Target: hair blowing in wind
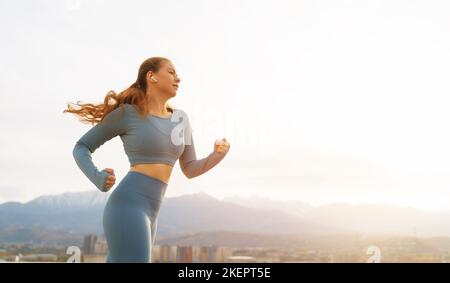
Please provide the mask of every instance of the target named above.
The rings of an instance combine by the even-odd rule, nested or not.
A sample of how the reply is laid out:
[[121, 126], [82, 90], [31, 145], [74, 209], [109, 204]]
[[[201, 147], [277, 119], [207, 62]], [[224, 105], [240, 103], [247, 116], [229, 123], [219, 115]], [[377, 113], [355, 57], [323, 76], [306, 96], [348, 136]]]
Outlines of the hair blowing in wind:
[[[63, 113], [72, 113], [79, 117], [81, 122], [87, 124], [94, 124], [102, 121], [107, 114], [126, 103], [136, 105], [140, 114], [143, 115], [149, 111], [149, 105], [148, 98], [146, 94], [147, 87], [146, 76], [147, 72], [151, 71], [156, 72], [159, 70], [163, 61], [170, 61], [166, 58], [162, 57], [152, 57], [147, 59], [140, 65], [137, 78], [135, 82], [131, 84], [128, 88], [117, 94], [114, 90], [109, 91], [103, 100], [103, 103], [93, 104], [95, 103], [80, 103], [80, 101], [73, 103], [69, 102]], [[173, 112], [174, 108], [168, 105]], [[75, 104], [78, 107], [74, 107]]]

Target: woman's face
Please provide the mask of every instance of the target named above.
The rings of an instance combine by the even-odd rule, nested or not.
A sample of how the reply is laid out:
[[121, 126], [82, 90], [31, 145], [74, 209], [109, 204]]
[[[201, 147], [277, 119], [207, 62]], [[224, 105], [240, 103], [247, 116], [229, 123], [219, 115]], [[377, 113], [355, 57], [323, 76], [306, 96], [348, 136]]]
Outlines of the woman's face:
[[[159, 90], [172, 96], [176, 96], [176, 94], [180, 80], [176, 72], [174, 65], [169, 61], [163, 61], [160, 68], [157, 73], [149, 72], [147, 76], [148, 82]], [[150, 77], [152, 77], [158, 81], [156, 82]]]

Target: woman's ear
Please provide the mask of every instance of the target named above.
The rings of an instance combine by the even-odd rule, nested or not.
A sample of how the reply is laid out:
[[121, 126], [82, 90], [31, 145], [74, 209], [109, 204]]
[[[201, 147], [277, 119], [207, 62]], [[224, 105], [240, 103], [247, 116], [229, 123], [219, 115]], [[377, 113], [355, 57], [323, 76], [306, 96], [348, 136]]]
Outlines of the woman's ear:
[[150, 70], [147, 74], [147, 80], [150, 80], [154, 82], [158, 82], [158, 81], [155, 76], [153, 72], [151, 71]]
[[154, 74], [153, 71], [148, 71], [146, 75], [146, 79], [148, 80], [152, 80], [150, 79], [152, 78]]

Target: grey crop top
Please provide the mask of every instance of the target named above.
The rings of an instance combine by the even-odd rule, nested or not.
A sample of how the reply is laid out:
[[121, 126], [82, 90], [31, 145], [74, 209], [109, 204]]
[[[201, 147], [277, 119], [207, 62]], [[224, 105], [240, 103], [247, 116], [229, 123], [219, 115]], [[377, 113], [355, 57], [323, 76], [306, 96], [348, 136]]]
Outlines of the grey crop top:
[[175, 109], [170, 117], [165, 118], [150, 114], [142, 117], [134, 104], [124, 104], [106, 115], [102, 121], [98, 123], [85, 133], [76, 143], [73, 149], [73, 156], [79, 168], [99, 190], [106, 192], [106, 179], [109, 174], [105, 170], [99, 171], [92, 160], [92, 153], [107, 141], [117, 136], [121, 138], [125, 152], [131, 165], [146, 163], [160, 163], [172, 165], [179, 159], [181, 169], [186, 177], [191, 178], [201, 175], [216, 165], [224, 158], [225, 154], [214, 151], [203, 159], [197, 160], [192, 133], [193, 131], [187, 114], [182, 109]]

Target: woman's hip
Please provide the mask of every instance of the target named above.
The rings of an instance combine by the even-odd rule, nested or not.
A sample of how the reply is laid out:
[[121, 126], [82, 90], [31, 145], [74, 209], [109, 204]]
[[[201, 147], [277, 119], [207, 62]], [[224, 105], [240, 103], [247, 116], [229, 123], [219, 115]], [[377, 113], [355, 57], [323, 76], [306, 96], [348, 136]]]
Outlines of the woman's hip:
[[134, 208], [139, 208], [147, 210], [151, 213], [157, 213], [159, 210], [165, 195], [167, 184], [153, 177], [134, 171], [129, 171], [113, 191], [109, 197], [106, 205], [105, 210], [114, 208], [115, 207], [125, 207], [130, 206]]

